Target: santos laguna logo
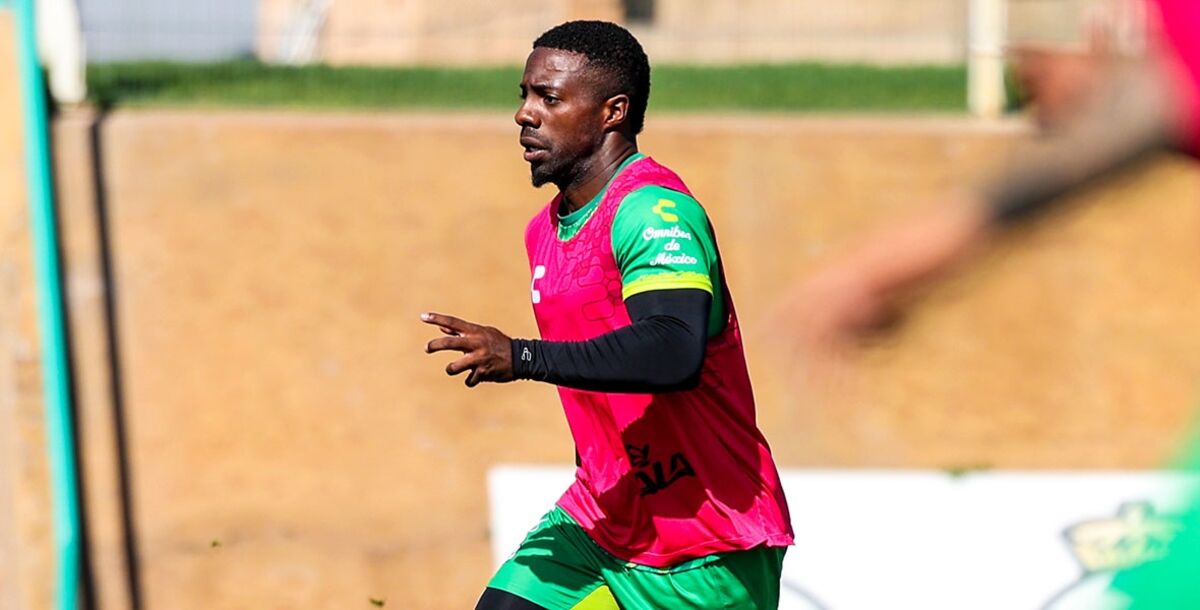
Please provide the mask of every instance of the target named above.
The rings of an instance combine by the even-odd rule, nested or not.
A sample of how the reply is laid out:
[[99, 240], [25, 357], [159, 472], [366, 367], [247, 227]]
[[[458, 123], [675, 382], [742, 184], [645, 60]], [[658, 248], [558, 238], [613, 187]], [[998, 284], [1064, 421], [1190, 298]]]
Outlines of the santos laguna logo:
[[1116, 518], [1108, 518], [1080, 523], [1067, 529], [1065, 536], [1076, 558], [1083, 569], [1080, 579], [1058, 594], [1044, 606], [1044, 610], [1056, 610], [1125, 608], [1128, 602], [1124, 594], [1111, 587], [1113, 578], [1122, 570], [1133, 568], [1147, 562], [1164, 558], [1172, 542], [1183, 528], [1179, 520], [1157, 516], [1149, 501], [1122, 505]]

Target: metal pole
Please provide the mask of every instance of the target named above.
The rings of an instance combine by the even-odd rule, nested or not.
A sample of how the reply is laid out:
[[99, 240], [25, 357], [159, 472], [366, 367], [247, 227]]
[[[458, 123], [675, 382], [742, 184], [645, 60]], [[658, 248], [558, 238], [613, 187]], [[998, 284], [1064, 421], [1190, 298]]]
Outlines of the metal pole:
[[1003, 112], [1006, 98], [1005, 93], [1003, 48], [1006, 35], [1007, 9], [1005, 0], [969, 0], [968, 50], [968, 107], [973, 115], [986, 118], [999, 117]]
[[56, 607], [60, 610], [76, 610], [79, 599], [80, 550], [80, 519], [72, 413], [70, 399], [62, 291], [60, 282], [56, 220], [53, 200], [46, 104], [43, 79], [37, 53], [34, 0], [14, 0], [17, 22], [18, 56], [23, 106], [29, 205], [40, 336], [48, 455], [51, 478], [54, 533], [56, 545]]

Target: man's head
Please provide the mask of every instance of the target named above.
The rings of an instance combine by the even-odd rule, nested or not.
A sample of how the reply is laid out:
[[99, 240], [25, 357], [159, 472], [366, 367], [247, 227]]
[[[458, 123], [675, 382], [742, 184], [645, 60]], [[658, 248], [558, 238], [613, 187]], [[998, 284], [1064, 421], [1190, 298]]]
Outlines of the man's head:
[[521, 143], [526, 148], [525, 159], [530, 162], [534, 184], [538, 186], [550, 182], [563, 186], [584, 172], [605, 143], [615, 137], [633, 141], [642, 128], [650, 87], [650, 71], [647, 58], [639, 43], [629, 32], [614, 24], [596, 21], [575, 21], [562, 24], [548, 31], [535, 41], [521, 83], [522, 104], [514, 118], [521, 127]]

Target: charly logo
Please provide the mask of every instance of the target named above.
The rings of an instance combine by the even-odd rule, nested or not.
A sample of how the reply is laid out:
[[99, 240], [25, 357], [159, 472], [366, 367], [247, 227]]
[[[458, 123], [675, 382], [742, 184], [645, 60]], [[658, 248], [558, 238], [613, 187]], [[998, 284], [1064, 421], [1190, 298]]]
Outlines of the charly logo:
[[676, 239], [692, 240], [692, 235], [688, 232], [681, 230], [677, 224], [667, 229], [662, 229], [646, 228], [643, 232], [642, 237], [644, 241], [648, 241], [667, 238]]
[[534, 269], [530, 287], [532, 303], [538, 305], [541, 301], [541, 292], [535, 287], [538, 280], [542, 279], [546, 276], [547, 270], [545, 266], [541, 265], [537, 265]]
[[1081, 523], [1067, 529], [1064, 534], [1073, 553], [1083, 569], [1080, 579], [1055, 596], [1044, 606], [1044, 610], [1093, 609], [1124, 608], [1128, 600], [1121, 594], [1111, 589], [1110, 584], [1119, 571], [1165, 557], [1169, 546], [1183, 527], [1178, 521], [1155, 515], [1152, 505], [1145, 501], [1121, 506], [1117, 517]]
[[652, 211], [666, 222], [678, 222], [679, 218], [677, 215], [666, 211], [668, 209], [673, 209], [677, 207], [676, 203], [666, 199], [660, 199], [657, 204], [657, 205], [652, 208]]

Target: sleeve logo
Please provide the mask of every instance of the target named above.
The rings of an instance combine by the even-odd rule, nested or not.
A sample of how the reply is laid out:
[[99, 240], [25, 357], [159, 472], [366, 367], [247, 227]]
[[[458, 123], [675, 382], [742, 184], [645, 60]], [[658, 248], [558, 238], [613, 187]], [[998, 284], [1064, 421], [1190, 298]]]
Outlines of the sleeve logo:
[[676, 214], [665, 211], [667, 209], [673, 209], [677, 207], [676, 203], [666, 199], [660, 199], [657, 204], [657, 205], [652, 208], [652, 211], [666, 222], [674, 223], [679, 221], [679, 218]]
[[680, 229], [677, 224], [667, 229], [657, 229], [650, 227], [646, 228], [643, 232], [642, 237], [643, 241], [649, 241], [666, 238], [677, 239], [692, 240], [693, 239], [691, 234]]
[[676, 254], [670, 254], [666, 252], [659, 252], [650, 262], [650, 266], [667, 266], [684, 265], [688, 266], [697, 264], [699, 260], [694, 257], [682, 253]]
[[541, 301], [541, 292], [535, 287], [537, 281], [545, 277], [547, 271], [545, 266], [541, 265], [538, 265], [534, 267], [531, 285], [530, 284], [532, 304], [539, 304]]

